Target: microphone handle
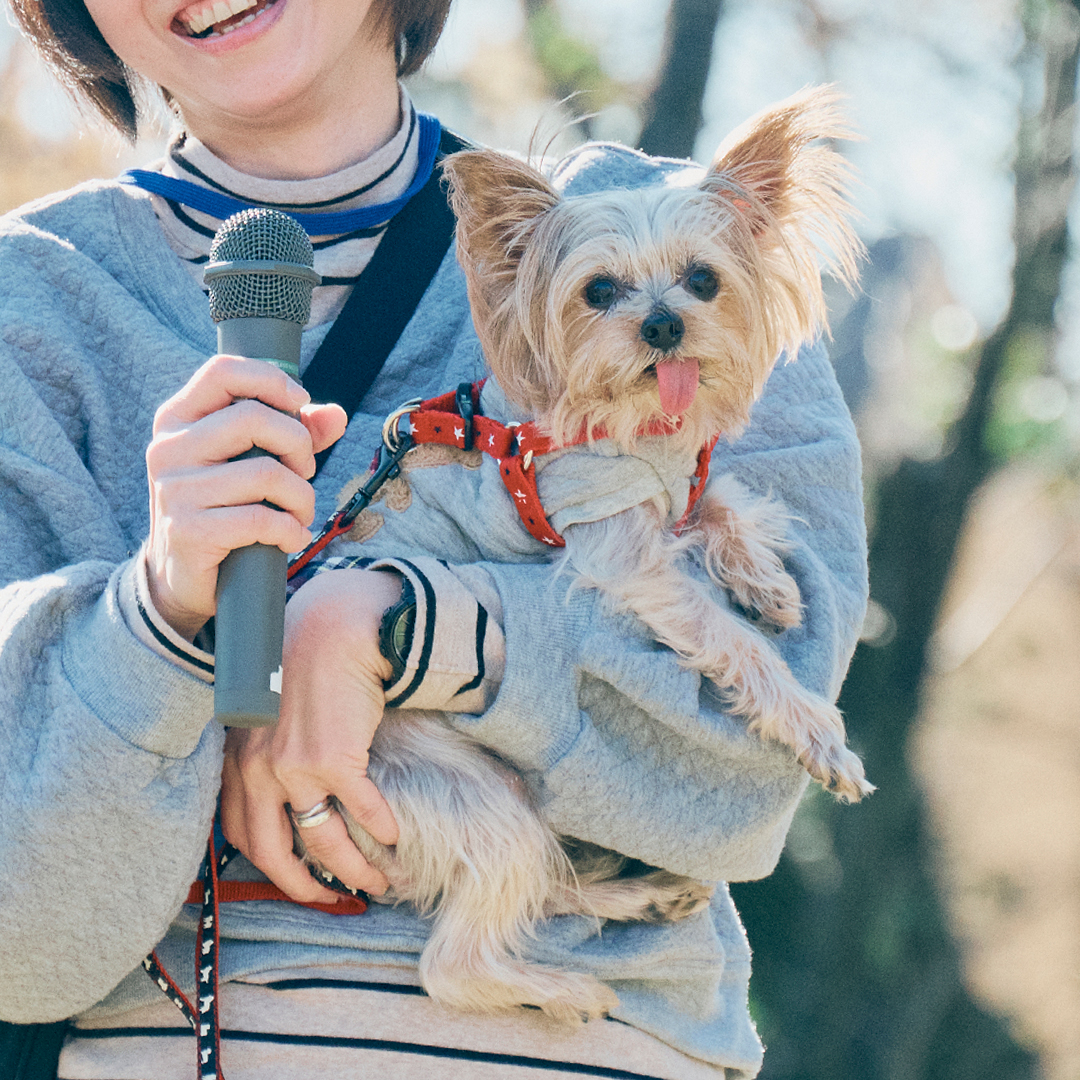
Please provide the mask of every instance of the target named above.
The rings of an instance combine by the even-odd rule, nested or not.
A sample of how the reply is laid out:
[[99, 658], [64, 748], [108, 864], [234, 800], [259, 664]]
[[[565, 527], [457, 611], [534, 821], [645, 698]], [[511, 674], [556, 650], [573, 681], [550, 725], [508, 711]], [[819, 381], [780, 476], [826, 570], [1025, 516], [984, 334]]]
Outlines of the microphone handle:
[[[287, 555], [277, 547], [256, 544], [231, 551], [219, 566], [215, 623], [215, 668], [214, 707], [216, 719], [224, 725], [249, 728], [273, 725], [279, 718], [286, 591]], [[287, 320], [251, 317], [225, 320], [217, 324], [219, 353], [264, 359], [274, 363], [298, 381], [301, 326]], [[270, 455], [257, 446], [233, 460]]]

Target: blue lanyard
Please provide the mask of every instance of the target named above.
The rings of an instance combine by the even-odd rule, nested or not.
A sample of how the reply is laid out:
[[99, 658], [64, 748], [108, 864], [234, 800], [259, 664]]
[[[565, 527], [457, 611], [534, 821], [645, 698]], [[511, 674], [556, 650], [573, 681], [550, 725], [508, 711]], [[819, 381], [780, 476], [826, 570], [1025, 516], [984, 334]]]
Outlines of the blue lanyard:
[[[408, 188], [401, 196], [388, 202], [337, 212], [306, 212], [282, 211], [295, 220], [312, 236], [333, 236], [385, 224], [423, 188], [432, 174], [441, 136], [441, 126], [437, 117], [418, 112], [419, 138], [417, 170]], [[220, 220], [224, 220], [242, 210], [267, 204], [248, 203], [225, 194], [188, 181], [141, 169], [132, 169], [119, 177], [119, 183], [130, 184]]]

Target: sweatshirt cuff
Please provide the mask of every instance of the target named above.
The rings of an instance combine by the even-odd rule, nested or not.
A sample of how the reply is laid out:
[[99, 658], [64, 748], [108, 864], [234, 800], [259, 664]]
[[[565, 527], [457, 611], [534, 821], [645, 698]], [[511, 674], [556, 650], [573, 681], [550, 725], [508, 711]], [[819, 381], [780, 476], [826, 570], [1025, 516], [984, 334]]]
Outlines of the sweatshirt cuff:
[[122, 739], [146, 751], [168, 758], [187, 758], [195, 749], [213, 715], [212, 692], [204, 681], [163, 660], [161, 652], [146, 648], [141, 638], [133, 633], [121, 608], [120, 592], [123, 579], [133, 571], [130, 561], [115, 570], [95, 604], [79, 614], [64, 639], [62, 664], [73, 688], [90, 711]]
[[423, 557], [413, 559], [356, 557], [348, 556], [325, 559], [308, 576], [336, 569], [354, 568], [397, 572], [411, 584], [417, 604], [413, 635], [403, 673], [386, 687], [386, 706], [481, 714], [493, 702], [501, 682], [505, 660], [505, 641], [500, 623], [502, 611], [495, 605], [482, 603], [486, 592], [496, 595], [493, 589], [485, 590], [480, 583], [474, 591], [440, 560]]
[[118, 593], [120, 608], [126, 623], [133, 634], [143, 645], [186, 672], [207, 683], [214, 682], [214, 655], [183, 639], [158, 613], [153, 603], [147, 577], [144, 546], [121, 575]]

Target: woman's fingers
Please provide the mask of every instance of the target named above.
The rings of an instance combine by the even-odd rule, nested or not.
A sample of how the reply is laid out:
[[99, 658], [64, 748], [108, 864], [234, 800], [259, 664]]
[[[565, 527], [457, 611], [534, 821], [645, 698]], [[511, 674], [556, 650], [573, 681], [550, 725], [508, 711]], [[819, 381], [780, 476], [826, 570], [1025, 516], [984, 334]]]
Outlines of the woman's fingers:
[[335, 403], [309, 405], [300, 410], [300, 418], [307, 428], [311, 437], [314, 452], [318, 453], [335, 443], [345, 431], [348, 421], [347, 416], [343, 408]]
[[232, 460], [256, 447], [278, 458], [286, 467], [306, 479], [314, 473], [314, 454], [310, 432], [302, 421], [272, 408], [259, 401], [248, 399], [229, 404], [218, 411], [176, 428], [162, 428], [155, 437], [147, 456], [148, 467], [156, 474], [166, 473], [178, 468], [210, 465]]
[[[370, 865], [350, 838], [344, 819], [336, 810], [323, 822], [313, 826], [299, 829], [300, 836], [310, 856], [319, 864], [348, 886], [379, 895], [387, 890], [388, 882], [384, 875]], [[291, 803], [294, 811], [308, 809], [322, 800], [309, 798], [312, 789], [308, 789], [309, 794], [304, 796], [306, 803], [297, 795], [297, 803]]]
[[381, 844], [392, 846], [398, 842], [399, 834], [398, 824], [389, 805], [370, 779], [365, 776], [345, 776], [338, 784], [337, 797], [360, 827]]
[[[207, 511], [257, 508], [265, 502], [296, 519], [297, 524], [306, 527], [313, 522], [315, 507], [314, 491], [309, 483], [268, 456], [257, 456], [238, 461], [181, 470], [153, 482], [152, 491], [158, 516], [170, 519], [180, 519]], [[253, 515], [253, 523], [269, 523], [270, 515]]]
[[262, 729], [249, 731], [233, 729], [228, 732], [222, 778], [221, 805], [221, 822], [226, 839], [236, 847], [281, 890], [298, 902], [336, 903], [338, 895], [317, 883], [304, 864], [293, 852], [293, 832], [284, 805], [285, 795], [269, 769], [264, 755], [266, 734]]
[[257, 400], [283, 413], [296, 412], [310, 402], [310, 396], [298, 383], [268, 361], [217, 354], [209, 359], [192, 377], [185, 386], [159, 408], [155, 417], [154, 433], [190, 425], [242, 399]]
[[[278, 547], [287, 552], [301, 550], [309, 541], [315, 506], [314, 491], [307, 481], [315, 472], [315, 454], [333, 443], [345, 431], [345, 413], [336, 405], [312, 406], [304, 389], [268, 361], [216, 355], [204, 364], [181, 390], [161, 406], [155, 418], [154, 437], [146, 451], [151, 523], [146, 565], [151, 596], [160, 615], [177, 631], [191, 640], [214, 612], [218, 566], [229, 551], [257, 543]], [[255, 447], [266, 453], [248, 455]]]

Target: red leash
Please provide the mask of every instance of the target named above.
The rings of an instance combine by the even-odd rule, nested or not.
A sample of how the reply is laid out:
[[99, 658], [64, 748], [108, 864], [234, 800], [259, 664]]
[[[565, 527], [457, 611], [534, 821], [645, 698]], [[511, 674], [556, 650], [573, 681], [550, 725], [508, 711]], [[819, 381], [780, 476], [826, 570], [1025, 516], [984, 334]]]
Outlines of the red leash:
[[[195, 1032], [197, 1040], [199, 1080], [224, 1080], [221, 1064], [220, 1014], [218, 1009], [220, 932], [219, 907], [220, 903], [269, 900], [297, 903], [270, 882], [219, 881], [218, 874], [238, 852], [227, 842], [217, 851], [215, 830], [212, 829], [199, 879], [190, 887], [186, 903], [199, 905], [201, 909], [197, 934], [194, 1005], [166, 971], [155, 951], [143, 960], [143, 967], [184, 1016]], [[366, 902], [358, 891], [350, 889], [331, 875], [319, 874], [319, 882], [343, 894], [338, 904], [306, 903], [302, 906], [337, 915], [360, 915], [367, 910]]]

